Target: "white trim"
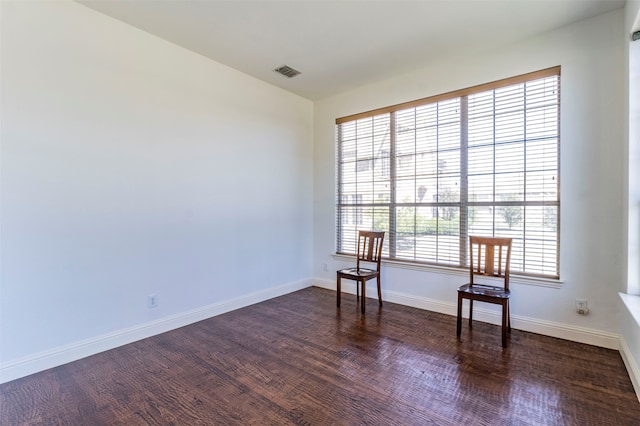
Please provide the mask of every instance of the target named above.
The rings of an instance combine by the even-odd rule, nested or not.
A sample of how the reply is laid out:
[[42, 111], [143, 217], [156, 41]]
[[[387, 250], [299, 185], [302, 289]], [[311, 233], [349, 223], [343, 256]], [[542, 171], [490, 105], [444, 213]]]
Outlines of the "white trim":
[[[577, 342], [618, 350], [619, 346], [619, 334], [560, 323], [516, 315], [511, 315], [512, 328]], [[454, 316], [457, 316], [457, 302], [449, 302], [421, 297], [392, 291], [383, 291], [383, 300], [391, 302]], [[474, 306], [474, 319], [493, 324], [499, 325], [502, 319], [499, 312]], [[319, 287], [336, 291], [336, 283], [328, 280], [316, 278], [313, 285]], [[342, 281], [343, 292], [355, 294], [355, 283], [350, 281]], [[468, 309], [465, 305], [462, 316], [468, 317]], [[378, 297], [372, 291], [371, 297]]]
[[[636, 356], [640, 356], [640, 354], [634, 354], [625, 338], [628, 335], [624, 331], [620, 337], [620, 351], [623, 361], [631, 379], [633, 386], [639, 401], [640, 401], [640, 369], [638, 365], [640, 359], [636, 359]], [[628, 325], [631, 329], [629, 337], [633, 336], [636, 331], [640, 326], [640, 296], [623, 293], [618, 293], [625, 307], [636, 324], [631, 323]]]
[[636, 295], [632, 295], [624, 293], [619, 293], [619, 295], [629, 312], [636, 322], [639, 327], [640, 325], [640, 296]]
[[[469, 277], [469, 270], [463, 268], [434, 265], [396, 260], [383, 259], [382, 264], [388, 267], [402, 269], [443, 274], [457, 276]], [[563, 284], [563, 280], [548, 278], [514, 275], [510, 275], [510, 282], [514, 283], [554, 288], [561, 288]], [[355, 263], [355, 255], [334, 254], [331, 256], [336, 260], [353, 263]]]
[[225, 301], [198, 308], [156, 320], [49, 350], [0, 364], [0, 383], [3, 383], [108, 350], [200, 321], [215, 316], [308, 287], [312, 285], [312, 279], [306, 279], [259, 291]]
[[620, 353], [626, 368], [628, 372], [633, 386], [639, 401], [640, 401], [640, 369], [638, 366], [637, 362], [634, 358], [632, 352], [623, 336], [620, 336]]

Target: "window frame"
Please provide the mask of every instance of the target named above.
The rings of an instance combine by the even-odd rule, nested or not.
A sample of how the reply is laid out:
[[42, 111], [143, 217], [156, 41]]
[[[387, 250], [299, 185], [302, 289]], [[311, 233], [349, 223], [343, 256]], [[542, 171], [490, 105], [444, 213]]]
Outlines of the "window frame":
[[[549, 68], [438, 95], [347, 116], [336, 119], [336, 210], [335, 214], [336, 224], [336, 255], [351, 255], [352, 253], [343, 249], [340, 239], [341, 233], [340, 208], [346, 206], [340, 203], [342, 198], [341, 188], [342, 180], [341, 175], [342, 171], [340, 162], [342, 158], [341, 145], [341, 124], [368, 118], [389, 114], [390, 139], [396, 139], [395, 124], [396, 112], [458, 98], [461, 98], [461, 105], [467, 102], [470, 95], [490, 91], [557, 75], [557, 102], [556, 170], [557, 180], [556, 199], [551, 201], [525, 201], [514, 203], [522, 206], [539, 205], [544, 207], [550, 205], [556, 207], [557, 221], [555, 236], [555, 274], [514, 271], [514, 274], [546, 280], [559, 280], [560, 276], [560, 145], [561, 133], [560, 106], [561, 102], [560, 83], [560, 66]], [[467, 184], [468, 170], [460, 170], [460, 175], [461, 195], [459, 200], [449, 204], [458, 206], [461, 220], [458, 231], [459, 243], [459, 264], [453, 264], [402, 258], [396, 257], [395, 249], [397, 245], [396, 237], [397, 229], [394, 217], [398, 204], [394, 198], [397, 191], [395, 187], [397, 159], [395, 141], [390, 141], [390, 160], [386, 167], [391, 169], [391, 184], [393, 188], [388, 205], [389, 211], [389, 229], [394, 229], [386, 239], [386, 259], [392, 263], [396, 263], [432, 266], [439, 268], [467, 268], [467, 260], [468, 231], [467, 208], [472, 205], [484, 204], [467, 200], [468, 191]], [[468, 116], [460, 120], [460, 156], [467, 156], [469, 148], [467, 130], [461, 128], [468, 125]], [[494, 207], [503, 203], [510, 204], [508, 200], [496, 203], [495, 197], [499, 194], [493, 189], [494, 200], [489, 203]], [[438, 206], [432, 206], [433, 203], [419, 203], [423, 208], [426, 204], [433, 208], [446, 207], [438, 201]], [[496, 229], [493, 225], [491, 232], [495, 233]], [[466, 114], [468, 105], [464, 105]], [[524, 236], [523, 243], [528, 239]]]

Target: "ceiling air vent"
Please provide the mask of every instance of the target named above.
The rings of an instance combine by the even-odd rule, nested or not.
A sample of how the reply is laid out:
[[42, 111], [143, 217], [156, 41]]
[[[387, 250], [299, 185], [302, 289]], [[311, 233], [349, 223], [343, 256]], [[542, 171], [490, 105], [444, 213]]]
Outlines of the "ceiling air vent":
[[301, 72], [287, 65], [284, 65], [279, 67], [274, 70], [275, 71], [289, 78], [292, 78], [300, 74]]

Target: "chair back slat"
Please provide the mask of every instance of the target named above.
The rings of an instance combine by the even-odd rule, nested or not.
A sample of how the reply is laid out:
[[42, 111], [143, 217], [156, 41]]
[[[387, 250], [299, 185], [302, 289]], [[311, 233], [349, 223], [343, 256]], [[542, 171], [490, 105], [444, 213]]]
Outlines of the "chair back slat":
[[499, 237], [482, 237], [470, 236], [470, 284], [473, 285], [475, 276], [486, 276], [499, 278], [503, 278], [504, 282], [504, 289], [509, 290], [509, 276], [512, 239]]
[[385, 231], [358, 231], [358, 238], [357, 261], [357, 270], [360, 270], [360, 261], [375, 263], [377, 264], [377, 269], [379, 272], [381, 262], [383, 242]]

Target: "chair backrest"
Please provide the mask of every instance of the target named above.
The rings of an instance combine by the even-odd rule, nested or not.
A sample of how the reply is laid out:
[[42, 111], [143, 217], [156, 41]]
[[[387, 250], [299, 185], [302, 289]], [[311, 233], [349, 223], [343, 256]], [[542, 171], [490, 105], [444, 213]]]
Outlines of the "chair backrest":
[[377, 271], [380, 271], [383, 243], [385, 231], [359, 231], [358, 234], [357, 263], [357, 269], [359, 270], [361, 261], [373, 263], [377, 263]]
[[486, 237], [470, 236], [470, 284], [474, 285], [474, 276], [484, 276], [504, 278], [504, 287], [507, 291], [509, 287], [510, 262], [512, 242], [512, 238]]

